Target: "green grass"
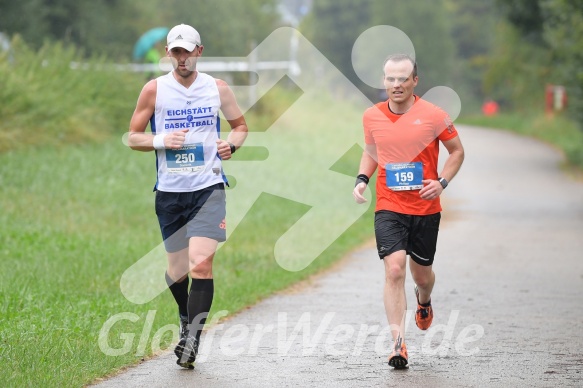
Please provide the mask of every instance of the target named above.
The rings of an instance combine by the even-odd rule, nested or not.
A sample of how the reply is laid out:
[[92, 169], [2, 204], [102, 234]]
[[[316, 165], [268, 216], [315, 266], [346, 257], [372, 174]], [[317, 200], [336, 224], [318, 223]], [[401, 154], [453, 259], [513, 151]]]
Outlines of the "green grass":
[[475, 116], [461, 117], [457, 122], [464, 124], [501, 129], [510, 130], [523, 135], [534, 137], [547, 143], [555, 147], [564, 153], [567, 163], [571, 166], [579, 170], [583, 170], [583, 130], [573, 121], [561, 115], [549, 116], [540, 113], [532, 114], [505, 113], [495, 116]]
[[[120, 278], [126, 269], [160, 243], [161, 239], [153, 207], [154, 154], [130, 151], [121, 141], [122, 129], [117, 135], [104, 137], [99, 143], [50, 145], [21, 148], [0, 154], [0, 260], [3, 270], [0, 275], [0, 358], [2, 362], [0, 377], [3, 386], [82, 386], [151, 355], [154, 333], [168, 324], [176, 324], [176, 307], [169, 290], [145, 305], [136, 305], [125, 299], [120, 290]], [[305, 270], [294, 272], [283, 270], [274, 259], [273, 246], [278, 238], [308, 210], [308, 206], [273, 195], [262, 194], [217, 256], [215, 264], [216, 293], [212, 312], [227, 310], [231, 314], [323, 269], [372, 236], [372, 214], [368, 212], [356, 222]], [[107, 339], [111, 348], [122, 348], [126, 334], [134, 335], [127, 353], [116, 356], [105, 355], [98, 346], [99, 332], [108, 319], [120, 313], [135, 314], [136, 322], [125, 320], [114, 324]], [[345, 105], [336, 122], [328, 117], [323, 121], [339, 130], [353, 131], [362, 112]], [[360, 154], [356, 147], [334, 164], [333, 170], [355, 176]], [[141, 351], [139, 341], [149, 312], [155, 315], [151, 331], [147, 333]], [[314, 113], [330, 105], [324, 100], [312, 102]], [[161, 348], [167, 348], [173, 339], [167, 331], [161, 341]], [[283, 102], [293, 103], [294, 97], [281, 97]], [[250, 114], [250, 124], [262, 121]]]

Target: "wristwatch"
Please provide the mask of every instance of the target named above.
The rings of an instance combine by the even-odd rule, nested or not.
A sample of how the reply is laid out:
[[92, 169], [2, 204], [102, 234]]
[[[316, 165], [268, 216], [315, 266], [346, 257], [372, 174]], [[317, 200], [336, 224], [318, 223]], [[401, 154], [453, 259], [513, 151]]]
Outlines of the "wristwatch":
[[444, 190], [448, 185], [448, 181], [445, 178], [441, 177], [439, 177], [438, 180]]
[[231, 154], [234, 154], [236, 150], [236, 146], [232, 143], [228, 142], [230, 148]]

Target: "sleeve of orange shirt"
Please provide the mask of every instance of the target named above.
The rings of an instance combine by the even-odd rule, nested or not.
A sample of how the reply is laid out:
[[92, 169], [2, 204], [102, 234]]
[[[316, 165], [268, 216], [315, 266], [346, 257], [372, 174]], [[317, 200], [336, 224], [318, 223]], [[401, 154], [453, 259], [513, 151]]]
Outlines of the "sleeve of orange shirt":
[[372, 108], [368, 108], [363, 115], [363, 119], [364, 139], [366, 144], [375, 144], [375, 142], [370, 130], [369, 120], [370, 109]]
[[459, 135], [452, 121], [447, 113], [444, 112], [444, 115], [437, 120], [436, 125], [436, 129], [440, 132], [436, 134], [438, 139], [443, 142], [444, 141], [450, 140]]

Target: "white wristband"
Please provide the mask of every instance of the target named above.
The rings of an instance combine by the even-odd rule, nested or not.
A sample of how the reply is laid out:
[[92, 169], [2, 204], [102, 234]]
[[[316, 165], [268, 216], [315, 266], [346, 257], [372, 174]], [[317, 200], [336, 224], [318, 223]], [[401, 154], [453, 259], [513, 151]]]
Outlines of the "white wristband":
[[153, 145], [154, 149], [159, 150], [165, 149], [164, 140], [164, 139], [167, 134], [165, 133], [161, 133], [163, 134], [158, 134], [154, 136], [153, 141]]

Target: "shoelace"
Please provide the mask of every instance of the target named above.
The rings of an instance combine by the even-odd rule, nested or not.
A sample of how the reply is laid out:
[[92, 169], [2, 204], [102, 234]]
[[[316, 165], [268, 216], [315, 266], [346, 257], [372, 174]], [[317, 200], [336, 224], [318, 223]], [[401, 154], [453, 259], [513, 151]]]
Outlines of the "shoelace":
[[400, 334], [395, 342], [395, 348], [393, 348], [397, 351], [401, 349], [402, 341], [402, 336], [401, 338]]
[[196, 356], [198, 352], [198, 341], [194, 338], [189, 336], [186, 340], [182, 350], [182, 355], [181, 360], [184, 361], [186, 360], [193, 361]]
[[188, 320], [182, 320], [181, 318], [180, 331], [180, 337], [182, 338], [186, 338], [189, 332], [188, 324]]
[[428, 317], [429, 315], [429, 307], [422, 307], [417, 310], [417, 311], [421, 316], [422, 319], [424, 319]]

